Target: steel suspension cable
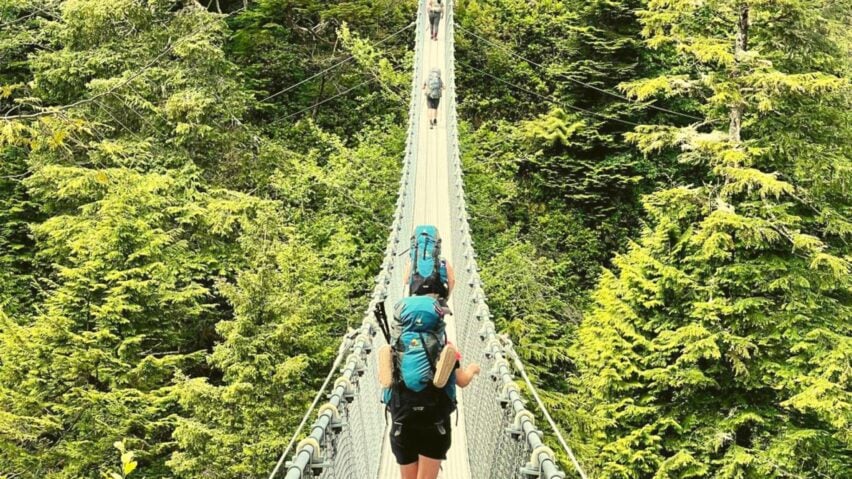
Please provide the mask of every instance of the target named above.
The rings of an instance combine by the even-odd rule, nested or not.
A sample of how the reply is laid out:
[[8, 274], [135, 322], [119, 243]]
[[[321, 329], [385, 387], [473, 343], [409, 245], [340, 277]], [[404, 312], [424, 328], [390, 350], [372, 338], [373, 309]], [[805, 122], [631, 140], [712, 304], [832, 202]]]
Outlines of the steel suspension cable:
[[276, 119], [268, 124], [272, 124], [287, 120], [291, 118], [299, 115], [337, 98], [346, 95], [355, 90], [375, 81], [375, 78], [370, 78], [335, 95], [313, 104], [296, 112]]
[[[43, 110], [32, 113], [21, 114], [10, 116], [9, 111], [1, 118], [4, 120], [10, 120], [27, 119], [50, 115], [78, 106], [94, 102], [102, 97], [113, 94], [114, 92], [128, 84], [148, 71], [175, 48], [177, 42], [173, 42], [169, 41], [168, 45], [158, 54], [151, 60], [141, 67], [138, 71], [106, 90], [89, 97], [61, 106], [47, 107]], [[203, 32], [213, 25], [219, 20], [224, 20], [241, 12], [248, 8], [249, 3], [247, 1], [244, 6], [229, 13], [217, 16], [216, 20], [209, 23], [204, 23], [179, 40], [189, 38]]]
[[[487, 39], [472, 31], [466, 29], [457, 23], [455, 27], [463, 32], [472, 36], [494, 47], [502, 50], [514, 57], [524, 61], [541, 69], [546, 69], [545, 66], [534, 61], [519, 54], [510, 48]], [[569, 81], [621, 100], [633, 103], [641, 103], [636, 100], [621, 94], [616, 93], [573, 78], [564, 74], [559, 74], [559, 76]], [[692, 115], [672, 110], [652, 104], [644, 104], [649, 108], [693, 120], [698, 121], [705, 121], [705, 119]]]
[[[373, 311], [379, 304], [398, 299], [402, 290], [401, 263], [396, 254], [404, 231], [409, 231], [411, 227], [412, 196], [414, 183], [410, 178], [417, 135], [415, 126], [420, 116], [417, 106], [416, 80], [421, 58], [423, 40], [418, 33], [415, 41], [415, 73], [411, 84], [412, 94], [409, 98], [409, 127], [395, 210], [381, 269], [376, 278], [376, 285], [357, 337], [346, 350], [349, 354], [333, 387], [327, 403], [317, 408], [319, 412], [306, 439], [287, 447], [293, 454], [291, 463], [280, 462], [276, 468], [277, 476], [284, 476], [288, 479], [308, 479], [320, 476], [326, 479], [375, 478], [381, 468], [381, 460], [386, 426], [382, 420], [383, 411], [377, 400], [381, 390], [378, 380], [377, 354], [372, 353], [381, 344], [375, 334]], [[425, 17], [422, 4], [418, 10], [418, 21]], [[422, 30], [422, 20], [414, 23], [419, 34]]]
[[[282, 94], [290, 91], [328, 72], [333, 70], [354, 59], [354, 55], [350, 55], [337, 63], [309, 77], [272, 94], [260, 100], [261, 103], [265, 102]], [[375, 43], [375, 45], [380, 45], [390, 40], [416, 25], [416, 22], [413, 22]]]
[[280, 456], [275, 467], [269, 476], [269, 479], [274, 479], [282, 466], [301, 432], [320, 400], [331, 380], [341, 363], [349, 347], [353, 341], [351, 335], [347, 335], [339, 347], [337, 356], [334, 361], [321, 387], [317, 392], [312, 403], [306, 412], [284, 451]]
[[530, 379], [521, 360], [514, 349], [511, 340], [504, 335], [500, 335], [499, 337], [506, 350], [512, 358], [517, 371], [520, 373], [530, 392], [533, 396], [540, 410], [556, 435], [558, 440], [571, 461], [575, 469], [582, 479], [588, 479], [587, 475], [564, 438], [559, 427], [558, 427], [547, 409]]
[[625, 120], [582, 108], [566, 103], [561, 102], [553, 98], [533, 91], [487, 72], [478, 68], [472, 66], [463, 62], [457, 61], [458, 64], [487, 76], [495, 80], [531, 95], [535, 96], [548, 102], [558, 106], [563, 106], [585, 114], [595, 116], [603, 119], [617, 122], [636, 127], [642, 125], [631, 121]]

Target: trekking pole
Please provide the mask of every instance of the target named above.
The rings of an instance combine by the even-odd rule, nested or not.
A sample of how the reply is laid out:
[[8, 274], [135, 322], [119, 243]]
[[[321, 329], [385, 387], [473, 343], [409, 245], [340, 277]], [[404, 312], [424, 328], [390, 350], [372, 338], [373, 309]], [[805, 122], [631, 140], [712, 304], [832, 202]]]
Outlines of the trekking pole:
[[377, 321], [388, 344], [390, 344], [391, 340], [390, 329], [387, 317], [385, 306], [385, 302], [381, 302], [376, 304], [374, 311], [374, 315]]

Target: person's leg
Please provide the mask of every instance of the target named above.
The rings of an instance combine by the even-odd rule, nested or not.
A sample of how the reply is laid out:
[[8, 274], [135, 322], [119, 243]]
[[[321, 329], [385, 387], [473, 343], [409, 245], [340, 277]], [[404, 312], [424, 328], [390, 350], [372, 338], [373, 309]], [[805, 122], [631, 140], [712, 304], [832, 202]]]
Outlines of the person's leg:
[[418, 461], [410, 464], [404, 465], [400, 465], [401, 479], [418, 479]]
[[436, 479], [439, 472], [442, 461], [441, 460], [429, 458], [421, 455], [418, 460], [418, 465], [416, 479]]
[[393, 422], [390, 432], [390, 442], [391, 450], [395, 457], [397, 463], [400, 467], [401, 475], [401, 479], [416, 479], [418, 472], [418, 459], [419, 451], [417, 432], [407, 427], [395, 422]]
[[452, 440], [451, 422], [448, 414], [440, 423], [435, 426], [424, 431], [420, 436], [421, 443], [419, 448], [418, 467], [418, 472], [417, 479], [436, 479], [439, 472], [442, 461], [446, 459]]

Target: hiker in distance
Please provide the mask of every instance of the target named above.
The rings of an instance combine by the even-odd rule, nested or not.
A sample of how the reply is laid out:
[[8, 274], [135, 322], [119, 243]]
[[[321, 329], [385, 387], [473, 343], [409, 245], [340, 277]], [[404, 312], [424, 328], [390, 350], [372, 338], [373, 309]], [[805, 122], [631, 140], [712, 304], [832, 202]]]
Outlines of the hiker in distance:
[[437, 109], [445, 86], [441, 78], [441, 72], [439, 68], [435, 67], [430, 72], [422, 89], [425, 91], [427, 103], [427, 118], [431, 129], [437, 125]]
[[447, 340], [443, 311], [436, 299], [430, 295], [405, 297], [398, 302], [394, 309], [394, 323], [389, 343], [378, 350], [379, 381], [383, 388], [382, 402], [386, 405], [393, 421], [390, 431], [390, 446], [400, 468], [402, 479], [436, 479], [451, 444], [451, 413], [456, 410], [456, 387], [466, 387], [480, 371], [478, 363], [461, 368], [461, 355], [457, 348]]
[[441, 0], [428, 0], [428, 13], [430, 25], [431, 40], [437, 40], [440, 20], [443, 14], [444, 6]]

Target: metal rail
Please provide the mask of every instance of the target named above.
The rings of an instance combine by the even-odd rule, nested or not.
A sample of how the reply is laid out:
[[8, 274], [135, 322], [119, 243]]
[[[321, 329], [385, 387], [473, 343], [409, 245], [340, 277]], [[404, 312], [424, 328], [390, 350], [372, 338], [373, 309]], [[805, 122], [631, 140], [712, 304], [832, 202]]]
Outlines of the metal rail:
[[376, 336], [377, 326], [371, 313], [376, 305], [386, 300], [395, 301], [402, 296], [402, 259], [398, 254], [404, 239], [412, 229], [414, 182], [412, 178], [417, 155], [418, 127], [420, 119], [418, 78], [422, 62], [421, 57], [424, 40], [425, 6], [422, 2], [418, 9], [409, 120], [405, 154], [394, 216], [383, 261], [370, 302], [341, 374], [336, 380], [328, 402], [320, 408], [318, 417], [312, 426], [309, 436], [300, 442], [292, 459], [284, 467], [285, 479], [298, 479], [321, 476], [325, 478], [361, 478], [376, 477], [379, 469], [384, 426], [383, 409], [379, 402], [380, 388], [377, 378], [376, 357], [370, 354], [385, 340]]
[[477, 266], [476, 257], [468, 222], [469, 218], [464, 191], [459, 139], [455, 75], [454, 13], [452, 0], [448, 0], [446, 20], [447, 85], [449, 112], [447, 152], [451, 170], [451, 196], [454, 230], [454, 245], [457, 286], [455, 294], [456, 319], [462, 325], [461, 340], [462, 350], [481, 363], [494, 382], [490, 385], [485, 381], [476, 381], [463, 392], [466, 404], [477, 404], [477, 412], [468, 411], [466, 417], [470, 457], [476, 457], [477, 467], [471, 467], [473, 478], [519, 477], [551, 479], [564, 478], [565, 474], [560, 468], [552, 450], [543, 443], [544, 434], [535, 427], [534, 416], [526, 407], [506, 359], [508, 355], [498, 337], [490, 315]]

